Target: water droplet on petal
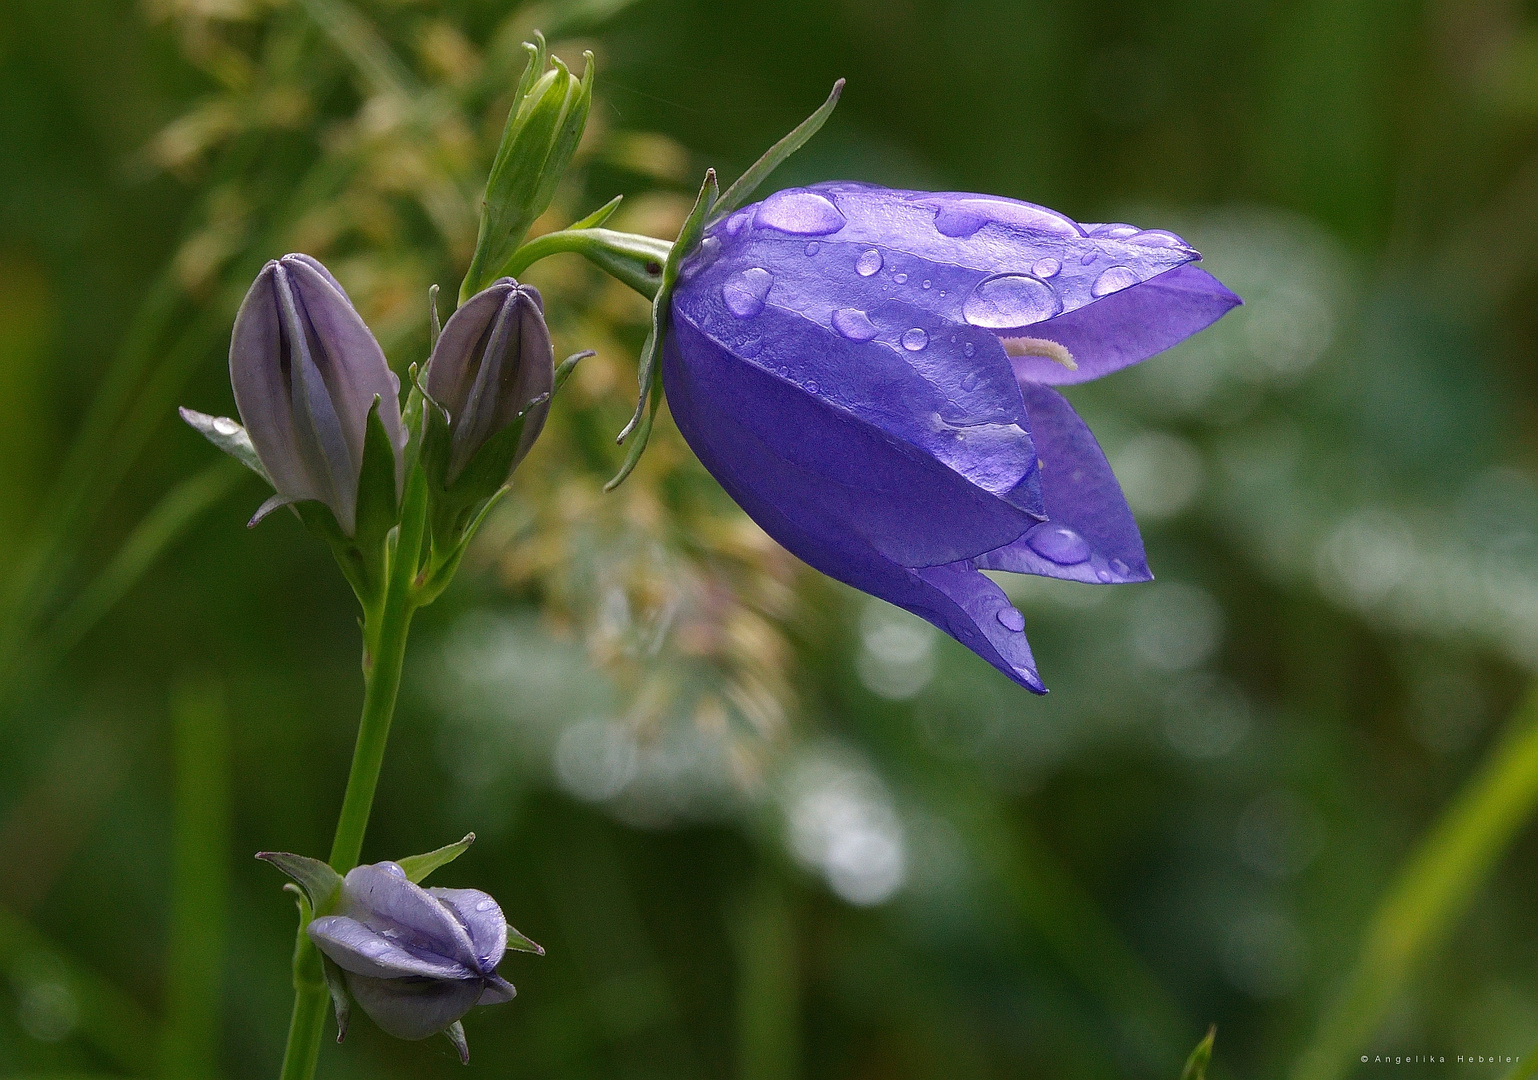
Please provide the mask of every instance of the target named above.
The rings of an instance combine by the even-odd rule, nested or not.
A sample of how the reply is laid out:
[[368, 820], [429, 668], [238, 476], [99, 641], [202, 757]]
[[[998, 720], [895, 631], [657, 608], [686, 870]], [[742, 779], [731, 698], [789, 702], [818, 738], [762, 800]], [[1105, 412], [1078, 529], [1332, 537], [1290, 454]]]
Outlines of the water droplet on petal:
[[921, 328], [916, 327], [905, 331], [901, 338], [901, 345], [910, 352], [917, 352], [923, 350], [928, 342], [928, 334]]
[[1151, 247], [1174, 248], [1182, 248], [1187, 247], [1184, 239], [1170, 231], [1154, 229], [1141, 231], [1128, 238], [1129, 242]]
[[1061, 264], [1059, 260], [1049, 256], [1036, 260], [1031, 269], [1031, 273], [1035, 276], [1042, 279], [1049, 279], [1057, 275], [1061, 269]]
[[829, 199], [814, 192], [798, 189], [791, 189], [774, 193], [760, 205], [757, 211], [757, 224], [784, 232], [799, 235], [826, 235], [839, 231], [846, 223], [843, 215]]
[[926, 290], [930, 289], [932, 285], [931, 280], [925, 278], [922, 282], [922, 288]]
[[494, 900], [488, 898], [478, 902], [475, 906], [475, 910], [482, 912], [490, 911], [497, 906]]
[[858, 342], [868, 341], [874, 338], [878, 331], [865, 312], [857, 309], [845, 308], [836, 310], [832, 313], [831, 320], [833, 328], [846, 339]]
[[1046, 283], [1037, 278], [1022, 274], [1002, 274], [985, 279], [978, 284], [964, 302], [963, 315], [973, 325], [990, 329], [1018, 328], [1053, 317], [1062, 310], [1062, 302]]
[[806, 256], [812, 256], [816, 254], [820, 246], [817, 241], [810, 241], [805, 245], [804, 252]]
[[974, 356], [975, 352], [975, 345], [969, 341], [963, 345], [963, 353], [965, 357], [970, 358]]
[[722, 249], [721, 241], [714, 237], [707, 237], [701, 242], [697, 251], [686, 260], [681, 272], [681, 277], [686, 280], [690, 280], [707, 267], [718, 257]]
[[228, 417], [217, 417], [213, 420], [212, 427], [216, 433], [226, 437], [235, 435], [240, 429], [240, 425]]
[[765, 268], [753, 267], [735, 274], [723, 285], [723, 298], [728, 309], [738, 318], [750, 318], [762, 312], [772, 281], [772, 276]]
[[1011, 606], [999, 610], [996, 616], [1001, 625], [1011, 632], [1022, 632], [1025, 627], [1025, 620], [1023, 614], [1017, 609]]
[[1124, 266], [1114, 266], [1102, 272], [1090, 288], [1091, 297], [1099, 298], [1127, 288], [1138, 283], [1138, 278], [1132, 270]]
[[875, 249], [868, 249], [856, 260], [856, 269], [858, 274], [863, 277], [869, 277], [880, 271], [882, 264], [882, 258], [880, 252]]
[[1095, 261], [1099, 254], [1097, 250], [1092, 249], [1084, 254], [1081, 259], [1081, 265], [1089, 265]]
[[1043, 522], [1034, 527], [1025, 534], [1025, 544], [1042, 557], [1056, 564], [1067, 566], [1076, 565], [1089, 559], [1091, 554], [1088, 544], [1080, 535], [1071, 529], [1051, 522]]
[[908, 275], [905, 273], [899, 272], [893, 275], [893, 280], [898, 284], [905, 284], [908, 279]]
[[729, 236], [736, 236], [748, 226], [752, 216], [752, 209], [738, 211], [726, 221], [725, 230]]
[[970, 392], [976, 389], [979, 382], [979, 376], [974, 372], [969, 372], [962, 379], [961, 385], [963, 392]]
[[804, 384], [804, 388], [808, 394], [816, 395], [819, 391], [819, 385], [814, 381], [809, 380]]
[[1136, 235], [1140, 230], [1135, 226], [1123, 223], [1105, 223], [1097, 226], [1090, 230], [1091, 236], [1115, 239], [1124, 239]]
[[1129, 566], [1122, 560], [1118, 558], [1112, 558], [1109, 563], [1110, 569], [1118, 575], [1125, 577], [1129, 574], [1130, 570]]
[[1096, 570], [1096, 576], [1099, 581], [1103, 583], [1108, 583], [1112, 581], [1112, 575], [1108, 570], [1102, 569]]

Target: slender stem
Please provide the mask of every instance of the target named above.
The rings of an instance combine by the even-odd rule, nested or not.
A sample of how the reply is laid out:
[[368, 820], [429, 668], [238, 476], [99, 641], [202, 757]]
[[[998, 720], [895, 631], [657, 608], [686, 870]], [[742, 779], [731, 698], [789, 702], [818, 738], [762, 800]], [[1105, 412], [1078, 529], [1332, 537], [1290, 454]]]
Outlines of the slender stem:
[[1370, 921], [1356, 964], [1320, 1021], [1312, 1041], [1292, 1069], [1291, 1080], [1341, 1080], [1351, 1068], [1353, 1060], [1377, 1032], [1387, 1011], [1421, 965], [1441, 944], [1515, 838], [1538, 808], [1538, 688], [1535, 684], [1521, 702], [1500, 741], [1399, 872]]
[[[383, 760], [398, 691], [411, 619], [419, 599], [416, 579], [425, 525], [426, 480], [420, 470], [414, 470], [408, 484], [400, 526], [391, 555], [389, 577], [383, 604], [366, 606], [364, 633], [365, 698], [349, 777], [329, 861], [343, 875], [357, 865]], [[319, 954], [306, 933], [307, 919], [301, 919], [293, 961], [295, 1000], [280, 1080], [313, 1080], [328, 1001]]]

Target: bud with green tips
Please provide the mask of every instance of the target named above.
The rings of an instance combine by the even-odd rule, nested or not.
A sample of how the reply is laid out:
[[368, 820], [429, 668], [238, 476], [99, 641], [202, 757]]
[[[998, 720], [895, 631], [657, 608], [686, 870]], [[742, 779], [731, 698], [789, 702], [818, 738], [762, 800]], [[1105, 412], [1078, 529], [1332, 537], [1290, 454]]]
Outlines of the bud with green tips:
[[548, 56], [543, 36], [536, 34], [536, 42], [524, 44], [531, 57], [515, 94], [503, 136], [488, 178], [475, 253], [459, 293], [462, 304], [502, 274], [537, 218], [550, 206], [557, 186], [580, 142], [591, 106], [593, 70], [592, 53], [584, 53], [585, 71], [578, 79], [558, 57]]

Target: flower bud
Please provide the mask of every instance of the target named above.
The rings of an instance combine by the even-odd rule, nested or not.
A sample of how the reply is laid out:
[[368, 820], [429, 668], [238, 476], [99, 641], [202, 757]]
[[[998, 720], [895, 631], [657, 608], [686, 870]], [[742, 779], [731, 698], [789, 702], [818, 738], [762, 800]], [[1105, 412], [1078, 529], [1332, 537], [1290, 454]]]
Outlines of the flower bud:
[[476, 500], [493, 494], [531, 447], [545, 423], [554, 379], [553, 345], [543, 315], [543, 301], [536, 289], [505, 277], [466, 301], [448, 321], [435, 345], [426, 376], [427, 394], [448, 413], [448, 461], [437, 463], [443, 488], [452, 488], [474, 460], [477, 491], [467, 493]]
[[[474, 1005], [503, 1003], [515, 997], [515, 988], [495, 971], [509, 945], [510, 930], [498, 904], [486, 893], [471, 889], [422, 888], [412, 882], [400, 864], [385, 862], [355, 868], [344, 877], [335, 913], [318, 916], [307, 925], [308, 935], [323, 955], [340, 969], [347, 993], [387, 1034], [414, 1041], [445, 1031], [467, 1057], [459, 1021]], [[512, 930], [514, 947], [542, 953], [539, 947]]]
[[230, 351], [230, 373], [236, 404], [255, 451], [278, 493], [269, 507], [308, 499], [326, 504], [347, 536], [354, 534], [369, 412], [378, 400], [378, 415], [395, 455], [397, 494], [401, 483], [406, 436], [398, 403], [398, 381], [389, 370], [383, 352], [338, 282], [319, 262], [304, 254], [291, 254], [267, 263], [249, 290], [236, 317]]

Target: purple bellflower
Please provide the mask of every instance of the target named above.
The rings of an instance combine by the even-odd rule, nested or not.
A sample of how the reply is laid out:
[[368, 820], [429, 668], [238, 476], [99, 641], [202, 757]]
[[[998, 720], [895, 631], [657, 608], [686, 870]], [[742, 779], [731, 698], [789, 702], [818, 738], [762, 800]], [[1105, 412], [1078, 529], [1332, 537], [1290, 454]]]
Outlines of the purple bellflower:
[[403, 478], [405, 435], [398, 400], [399, 386], [378, 344], [338, 282], [317, 260], [301, 253], [268, 262], [250, 288], [236, 316], [230, 351], [230, 376], [237, 406], [256, 455], [278, 493], [258, 511], [257, 519], [277, 506], [308, 500], [323, 502], [347, 537], [354, 535], [368, 416], [377, 399], [379, 419], [395, 453], [397, 495]]
[[[348, 993], [387, 1034], [414, 1041], [445, 1031], [467, 1060], [468, 1053], [459, 1021], [473, 1006], [509, 1002], [517, 991], [495, 971], [509, 945], [510, 929], [498, 904], [486, 893], [472, 889], [424, 888], [412, 882], [398, 863], [385, 862], [353, 868], [343, 879], [337, 913], [316, 917], [306, 927], [313, 944], [340, 970]], [[512, 930], [514, 948], [542, 952], [539, 947]], [[339, 1008], [339, 1036], [345, 1032], [345, 1016]]]
[[1040, 206], [995, 196], [892, 190], [848, 181], [782, 191], [711, 224], [674, 290], [661, 367], [666, 396], [680, 431], [710, 472], [764, 530], [814, 568], [927, 619], [1034, 692], [1045, 692], [1024, 633], [1024, 618], [984, 569], [1031, 573], [1094, 584], [1150, 580], [1140, 533], [1104, 455], [1087, 427], [1053, 386], [1092, 380], [1158, 353], [1211, 324], [1241, 300], [1194, 263], [1201, 257], [1175, 234], [1120, 224], [1082, 225]]

